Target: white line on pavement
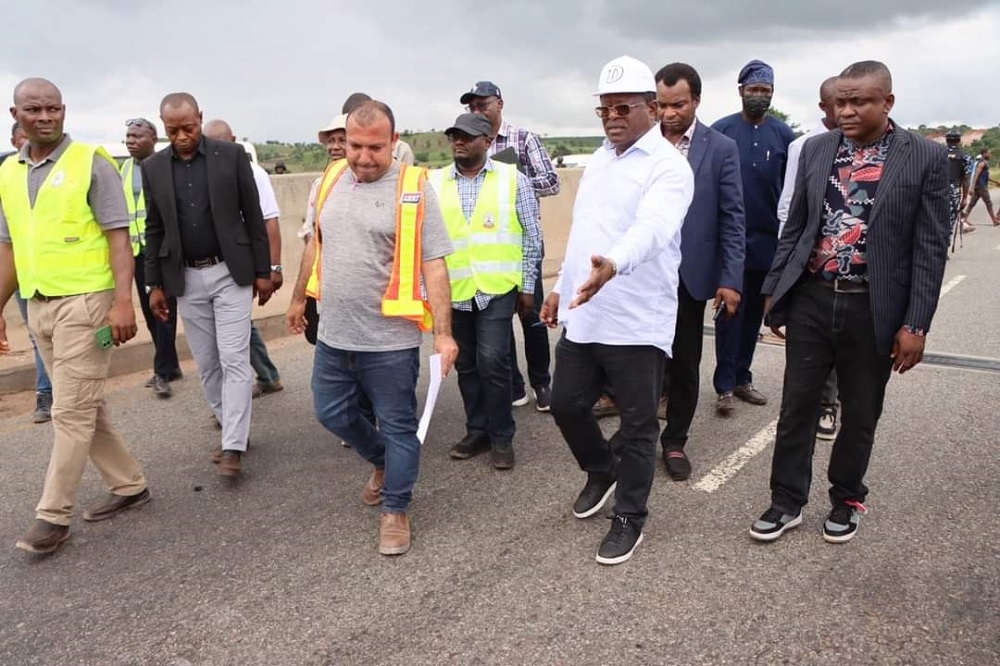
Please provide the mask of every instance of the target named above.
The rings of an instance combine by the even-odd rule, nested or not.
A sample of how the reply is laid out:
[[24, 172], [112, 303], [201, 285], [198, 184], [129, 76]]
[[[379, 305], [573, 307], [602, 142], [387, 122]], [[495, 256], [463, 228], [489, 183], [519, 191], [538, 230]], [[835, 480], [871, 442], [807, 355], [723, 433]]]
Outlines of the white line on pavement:
[[694, 485], [695, 489], [711, 493], [717, 490], [735, 475], [744, 465], [761, 452], [774, 440], [778, 421], [776, 420], [766, 426], [743, 445], [719, 464]]
[[946, 284], [942, 288], [940, 293], [940, 297], [944, 296], [948, 293], [956, 286], [964, 280], [966, 276], [960, 275], [952, 279]]

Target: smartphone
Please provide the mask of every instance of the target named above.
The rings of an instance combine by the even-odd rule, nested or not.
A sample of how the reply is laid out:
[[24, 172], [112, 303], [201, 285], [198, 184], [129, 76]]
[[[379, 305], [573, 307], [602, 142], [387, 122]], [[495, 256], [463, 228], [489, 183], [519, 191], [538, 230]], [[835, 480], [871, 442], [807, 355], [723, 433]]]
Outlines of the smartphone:
[[114, 343], [113, 339], [112, 330], [110, 325], [105, 325], [95, 331], [95, 338], [97, 345], [100, 349], [108, 349], [112, 347]]

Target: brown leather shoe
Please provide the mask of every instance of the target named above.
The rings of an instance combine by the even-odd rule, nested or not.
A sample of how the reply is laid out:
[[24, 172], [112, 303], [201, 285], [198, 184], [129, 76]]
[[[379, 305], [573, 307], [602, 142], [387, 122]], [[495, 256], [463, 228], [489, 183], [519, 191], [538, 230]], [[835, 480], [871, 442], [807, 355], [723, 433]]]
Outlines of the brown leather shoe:
[[400, 555], [405, 553], [410, 549], [411, 536], [409, 520], [406, 514], [390, 513], [381, 513], [380, 520], [379, 552], [383, 555]]
[[768, 399], [750, 383], [744, 385], [738, 386], [734, 389], [733, 394], [735, 397], [754, 405], [762, 406], [767, 404]]
[[[210, 455], [213, 464], [218, 464], [221, 459], [223, 451], [220, 444], [213, 449]], [[247, 445], [247, 450], [242, 453], [247, 453], [250, 448], [250, 442], [248, 438]]]
[[110, 494], [109, 498], [104, 502], [94, 506], [87, 510], [83, 514], [83, 519], [90, 522], [95, 522], [108, 519], [128, 509], [136, 507], [151, 501], [151, 495], [147, 487], [137, 494], [125, 496]]
[[69, 538], [69, 527], [53, 524], [41, 519], [36, 519], [33, 525], [15, 544], [16, 548], [32, 553], [45, 554], [54, 552], [62, 542]]
[[375, 506], [382, 503], [383, 499], [381, 493], [384, 483], [384, 469], [375, 468], [364, 487], [361, 496], [362, 500], [366, 505]]
[[231, 477], [236, 477], [240, 475], [241, 471], [241, 462], [239, 452], [228, 450], [222, 452], [219, 462], [217, 464], [217, 472], [220, 476]]

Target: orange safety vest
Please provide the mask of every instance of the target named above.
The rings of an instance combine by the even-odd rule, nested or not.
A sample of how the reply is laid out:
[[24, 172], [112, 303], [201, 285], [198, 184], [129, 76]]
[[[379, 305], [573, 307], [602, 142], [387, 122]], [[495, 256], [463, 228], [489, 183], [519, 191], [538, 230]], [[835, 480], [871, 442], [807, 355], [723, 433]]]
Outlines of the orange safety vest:
[[[400, 317], [415, 322], [421, 331], [431, 331], [433, 322], [430, 304], [423, 298], [421, 288], [422, 251], [421, 242], [425, 203], [423, 193], [426, 182], [426, 169], [401, 163], [397, 184], [396, 235], [393, 266], [390, 280], [381, 304], [382, 314], [387, 317]], [[347, 161], [342, 159], [330, 164], [326, 169], [317, 192], [314, 222], [314, 237], [316, 248], [312, 269], [306, 288], [306, 294], [316, 300], [320, 300], [321, 270], [321, 247], [320, 220], [323, 207], [335, 184], [347, 169]]]

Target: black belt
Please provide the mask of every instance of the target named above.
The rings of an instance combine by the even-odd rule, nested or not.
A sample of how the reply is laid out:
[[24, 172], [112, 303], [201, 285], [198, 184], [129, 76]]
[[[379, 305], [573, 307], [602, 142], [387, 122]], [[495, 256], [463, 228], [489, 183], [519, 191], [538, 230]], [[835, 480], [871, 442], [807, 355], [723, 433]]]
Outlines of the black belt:
[[206, 268], [220, 263], [224, 260], [218, 256], [213, 256], [194, 260], [185, 260], [184, 262], [185, 266], [198, 269]]
[[66, 295], [54, 296], [47, 296], [38, 292], [37, 292], [32, 296], [32, 300], [43, 302], [49, 302], [55, 300], [61, 299], [67, 297]]
[[867, 281], [853, 281], [843, 278], [826, 279], [818, 274], [816, 274], [813, 281], [830, 289], [837, 293], [854, 294], [865, 294], [869, 293], [869, 285]]

